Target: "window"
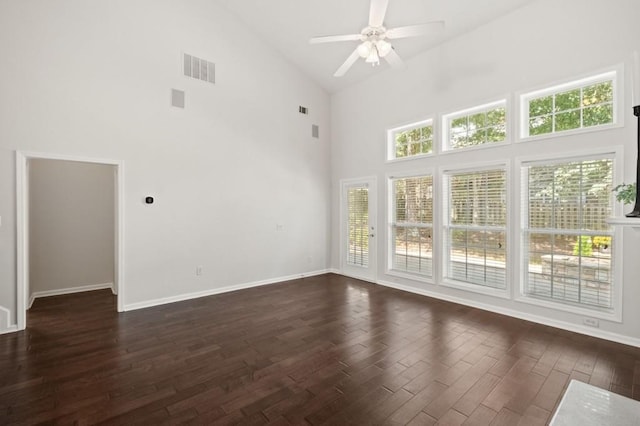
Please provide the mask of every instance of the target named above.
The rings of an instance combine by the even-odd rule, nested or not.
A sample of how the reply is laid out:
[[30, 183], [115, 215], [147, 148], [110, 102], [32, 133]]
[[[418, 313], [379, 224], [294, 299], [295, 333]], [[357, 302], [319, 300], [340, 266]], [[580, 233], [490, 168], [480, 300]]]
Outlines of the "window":
[[615, 111], [615, 102], [616, 72], [610, 72], [585, 79], [526, 94], [521, 96], [522, 110], [521, 137], [530, 137], [613, 124], [616, 122]]
[[445, 173], [446, 192], [449, 193], [445, 229], [445, 266], [444, 277], [449, 280], [498, 289], [506, 289], [506, 170], [502, 169], [480, 171], [450, 172]]
[[347, 263], [351, 265], [366, 267], [369, 265], [369, 227], [368, 210], [369, 208], [368, 187], [350, 187], [347, 191], [348, 229], [348, 246]]
[[389, 159], [397, 159], [429, 154], [433, 152], [433, 129], [432, 120], [428, 120], [422, 122], [394, 129], [389, 130], [388, 134], [389, 148]]
[[612, 256], [614, 234], [605, 221], [612, 214], [612, 192], [613, 158], [597, 158], [562, 162], [554, 164], [544, 163], [525, 163], [523, 169], [523, 210], [524, 214], [523, 249], [525, 274], [524, 279], [524, 292], [528, 296], [588, 307], [611, 308], [613, 279]]
[[444, 150], [452, 150], [499, 142], [503, 142], [507, 140], [506, 116], [506, 102], [505, 100], [446, 115], [443, 117], [444, 139]]
[[397, 178], [391, 178], [391, 241], [391, 270], [432, 277], [432, 232], [433, 210], [433, 179], [431, 175]]

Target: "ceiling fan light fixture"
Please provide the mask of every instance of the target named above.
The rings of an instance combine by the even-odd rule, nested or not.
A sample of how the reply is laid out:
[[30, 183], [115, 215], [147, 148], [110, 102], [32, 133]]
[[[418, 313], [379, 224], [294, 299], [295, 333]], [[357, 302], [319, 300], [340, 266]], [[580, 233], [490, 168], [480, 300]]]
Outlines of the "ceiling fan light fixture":
[[370, 53], [365, 60], [365, 62], [370, 63], [374, 66], [379, 64], [379, 56], [377, 48], [374, 45], [371, 50]]
[[376, 42], [376, 47], [379, 57], [384, 57], [391, 51], [392, 47], [390, 43], [385, 40], [381, 39]]
[[398, 27], [388, 29], [384, 25], [385, 17], [389, 0], [370, 0], [368, 25], [357, 34], [333, 35], [310, 38], [310, 44], [345, 41], [355, 41], [359, 43], [334, 74], [335, 77], [341, 77], [361, 58], [374, 66], [380, 64], [380, 58], [384, 58], [392, 67], [398, 69], [404, 67], [404, 63], [388, 40], [428, 35], [435, 24], [442, 28], [445, 21], [433, 21], [421, 24]]
[[367, 40], [360, 44], [357, 48], [358, 53], [361, 58], [367, 58], [369, 57], [374, 46], [373, 46], [372, 42]]

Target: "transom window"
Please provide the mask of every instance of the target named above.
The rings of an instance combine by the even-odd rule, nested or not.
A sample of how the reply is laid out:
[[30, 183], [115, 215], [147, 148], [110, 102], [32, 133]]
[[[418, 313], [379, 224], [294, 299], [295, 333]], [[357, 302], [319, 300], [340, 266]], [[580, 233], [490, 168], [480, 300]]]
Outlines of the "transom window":
[[506, 289], [506, 229], [507, 213], [506, 190], [506, 170], [501, 168], [490, 170], [455, 172], [446, 172], [445, 177], [446, 191], [449, 195], [444, 236], [445, 240], [445, 279], [499, 289]]
[[523, 248], [525, 272], [524, 287], [527, 296], [589, 307], [612, 308], [613, 267], [612, 267], [614, 235], [606, 220], [611, 215], [613, 204], [612, 191], [613, 159], [606, 158], [586, 159], [549, 164], [550, 162], [525, 164], [523, 168], [523, 209], [524, 213]]
[[530, 93], [522, 96], [522, 137], [531, 137], [611, 124], [615, 124], [616, 71]]
[[390, 178], [391, 188], [392, 209], [391, 216], [391, 270], [399, 271], [432, 277], [433, 242], [432, 237], [433, 230], [432, 226], [433, 218], [433, 177], [428, 175], [410, 177]]
[[497, 102], [449, 114], [443, 117], [444, 139], [443, 150], [452, 150], [506, 141], [507, 139], [507, 132], [506, 101], [502, 101]]
[[431, 119], [425, 121], [389, 130], [388, 134], [389, 152], [389, 159], [397, 159], [410, 157], [429, 154], [433, 152], [433, 124]]

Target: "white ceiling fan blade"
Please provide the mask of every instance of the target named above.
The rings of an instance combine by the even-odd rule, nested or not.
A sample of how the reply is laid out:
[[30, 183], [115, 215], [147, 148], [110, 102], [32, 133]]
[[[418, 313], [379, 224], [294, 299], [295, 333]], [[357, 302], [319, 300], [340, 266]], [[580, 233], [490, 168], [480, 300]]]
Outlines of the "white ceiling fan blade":
[[347, 59], [338, 69], [334, 74], [334, 77], [340, 77], [344, 75], [358, 59], [360, 57], [358, 53], [358, 49], [356, 48], [353, 52]]
[[309, 44], [315, 44], [332, 42], [347, 41], [361, 40], [361, 34], [350, 34], [348, 35], [336, 35], [324, 36], [314, 37], [309, 40]]
[[402, 69], [406, 66], [404, 62], [399, 56], [393, 48], [392, 48], [387, 55], [384, 56], [384, 59], [395, 69]]
[[386, 14], [388, 4], [388, 0], [371, 0], [370, 8], [369, 23], [369, 27], [381, 27], [383, 24], [384, 18]]
[[436, 33], [444, 28], [444, 21], [434, 21], [430, 22], [416, 25], [406, 26], [389, 29], [386, 32], [386, 38], [391, 39], [396, 39], [409, 37], [422, 36]]

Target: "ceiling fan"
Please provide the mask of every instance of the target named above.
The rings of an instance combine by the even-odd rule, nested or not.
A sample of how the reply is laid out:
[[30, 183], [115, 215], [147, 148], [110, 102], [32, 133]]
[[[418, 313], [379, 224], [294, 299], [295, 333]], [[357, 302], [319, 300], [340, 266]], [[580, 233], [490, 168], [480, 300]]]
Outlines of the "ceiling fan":
[[389, 40], [426, 35], [435, 27], [443, 27], [445, 21], [434, 21], [422, 24], [392, 28], [388, 29], [383, 26], [385, 16], [389, 0], [371, 0], [368, 26], [363, 29], [359, 34], [337, 35], [315, 37], [310, 39], [310, 44], [344, 41], [357, 41], [361, 42], [334, 74], [335, 78], [343, 76], [360, 57], [374, 66], [379, 64], [380, 58], [384, 58], [393, 68], [402, 68], [405, 64], [395, 51]]

